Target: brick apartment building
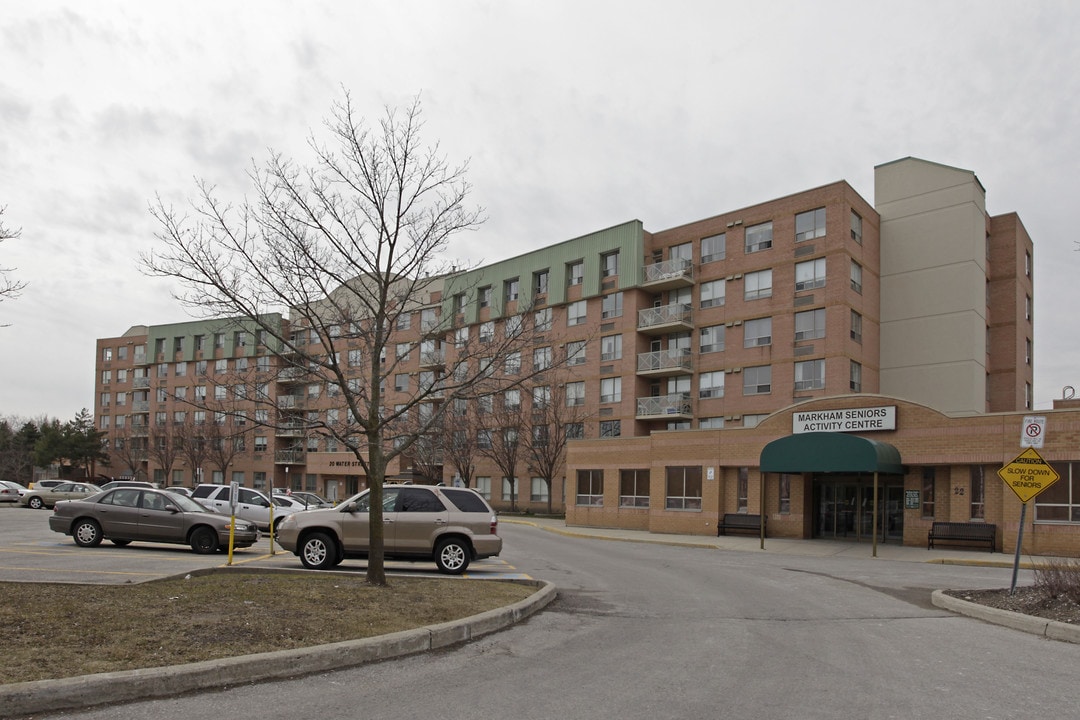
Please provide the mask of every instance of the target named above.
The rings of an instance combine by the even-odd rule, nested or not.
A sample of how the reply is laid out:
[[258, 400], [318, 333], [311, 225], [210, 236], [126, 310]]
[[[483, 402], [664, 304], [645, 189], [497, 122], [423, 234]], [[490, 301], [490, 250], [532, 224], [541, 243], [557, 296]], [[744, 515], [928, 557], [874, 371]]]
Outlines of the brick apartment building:
[[[868, 538], [875, 527], [881, 540], [920, 544], [932, 519], [996, 522], [1000, 547], [1008, 547], [1008, 524], [1017, 506], [991, 471], [1013, 458], [1021, 417], [1032, 405], [1032, 244], [1017, 214], [987, 215], [984, 189], [972, 172], [908, 157], [876, 168], [874, 206], [842, 181], [654, 233], [635, 220], [470, 271], [439, 278], [394, 332], [399, 368], [385, 380], [388, 406], [439, 379], [459, 332], [484, 340], [506, 331], [523, 307], [534, 318], [537, 340], [514, 363], [566, 362], [557, 390], [558, 405], [574, 408], [575, 420], [564, 473], [549, 487], [522, 464], [517, 472], [516, 507], [564, 510], [570, 524], [635, 527], [659, 532], [712, 533], [724, 513], [766, 513], [769, 536]], [[115, 461], [160, 482], [185, 485], [214, 480], [309, 489], [340, 499], [366, 486], [355, 459], [326, 437], [306, 431], [305, 417], [341, 413], [331, 388], [275, 368], [276, 360], [256, 326], [236, 319], [133, 327], [121, 336], [97, 340], [96, 416]], [[887, 426], [851, 434], [893, 448], [900, 460], [877, 468], [816, 466], [821, 459], [769, 444], [815, 429], [794, 415], [861, 409], [886, 415]], [[1065, 475], [1029, 519], [1040, 526], [1032, 547], [1057, 552], [1080, 545], [1080, 475], [1072, 491], [1080, 413], [1064, 408], [1051, 413], [1045, 453]], [[178, 456], [167, 475], [150, 450], [155, 428], [190, 426], [242, 436], [237, 451], [196, 468]], [[510, 507], [510, 487], [493, 463], [480, 458], [472, 484], [499, 508]], [[237, 372], [263, 373], [258, 392], [271, 399], [276, 416], [232, 396], [224, 377]], [[819, 436], [822, 455], [845, 452], [832, 434]], [[551, 389], [535, 388], [513, 402], [538, 405]], [[407, 479], [417, 471], [405, 456], [393, 472]], [[229, 398], [233, 413], [196, 409]], [[454, 469], [444, 466], [436, 476], [451, 483]], [[448, 317], [457, 329], [432, 333]]]

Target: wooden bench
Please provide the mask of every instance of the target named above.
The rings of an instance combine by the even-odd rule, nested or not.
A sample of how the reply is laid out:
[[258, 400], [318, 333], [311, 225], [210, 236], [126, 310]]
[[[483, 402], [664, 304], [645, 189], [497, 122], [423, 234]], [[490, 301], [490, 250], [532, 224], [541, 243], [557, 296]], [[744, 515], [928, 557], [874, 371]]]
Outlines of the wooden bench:
[[933, 522], [928, 534], [928, 549], [934, 548], [936, 542], [946, 541], [959, 544], [976, 545], [987, 544], [992, 554], [996, 548], [996, 525], [982, 522]]
[[[727, 530], [738, 531], [751, 531], [755, 534], [760, 534], [762, 529], [762, 516], [757, 514], [735, 513], [726, 513], [717, 526], [717, 535], [727, 535]], [[764, 519], [767, 527], [767, 518]]]

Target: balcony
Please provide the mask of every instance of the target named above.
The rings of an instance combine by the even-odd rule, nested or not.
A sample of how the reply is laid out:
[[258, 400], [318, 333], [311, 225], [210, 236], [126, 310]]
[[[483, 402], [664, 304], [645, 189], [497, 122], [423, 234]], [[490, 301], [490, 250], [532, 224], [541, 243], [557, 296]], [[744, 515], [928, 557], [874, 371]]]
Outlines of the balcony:
[[133, 389], [148, 389], [150, 386], [150, 377], [137, 377], [133, 379]]
[[145, 423], [131, 423], [131, 435], [134, 437], [149, 437], [149, 426]]
[[279, 395], [276, 400], [278, 409], [296, 409], [305, 407], [306, 396], [300, 395]]
[[279, 369], [277, 376], [277, 382], [284, 383], [295, 382], [303, 379], [307, 373], [306, 369], [301, 367], [287, 367]]
[[148, 413], [150, 410], [150, 405], [149, 401], [132, 401], [132, 413]]
[[692, 371], [691, 353], [689, 349], [681, 348], [670, 349], [638, 354], [636, 374], [644, 376], [660, 377], [686, 374]]
[[291, 448], [287, 449], [275, 451], [274, 456], [274, 460], [275, 464], [280, 464], [301, 465], [306, 463], [306, 450], [302, 448]]
[[305, 424], [301, 422], [289, 422], [279, 426], [275, 430], [275, 435], [278, 437], [303, 437], [305, 434]]
[[689, 331], [693, 329], [692, 308], [690, 304], [676, 303], [662, 306], [643, 309], [638, 312], [638, 331], [649, 335], [660, 335], [675, 332]]
[[439, 368], [443, 366], [445, 362], [445, 351], [441, 349], [435, 349], [433, 350], [421, 350], [419, 360], [419, 367], [423, 369], [435, 368]]
[[668, 420], [685, 419], [692, 419], [692, 413], [690, 393], [673, 393], [666, 395], [641, 398], [637, 398], [636, 420], [647, 420], [664, 419]]
[[642, 287], [652, 291], [661, 291], [694, 286], [693, 264], [691, 260], [684, 258], [672, 258], [663, 262], [647, 265], [643, 269], [643, 278]]

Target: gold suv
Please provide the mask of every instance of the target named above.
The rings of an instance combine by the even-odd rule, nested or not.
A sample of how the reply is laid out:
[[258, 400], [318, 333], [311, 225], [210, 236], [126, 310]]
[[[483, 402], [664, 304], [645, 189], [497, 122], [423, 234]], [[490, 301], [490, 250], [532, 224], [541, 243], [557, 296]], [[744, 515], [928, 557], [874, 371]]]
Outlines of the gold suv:
[[[497, 514], [484, 499], [473, 489], [414, 485], [384, 485], [383, 493], [384, 556], [388, 559], [433, 560], [441, 573], [462, 574], [472, 560], [496, 556], [502, 551], [502, 540], [497, 534]], [[287, 516], [277, 526], [276, 541], [286, 550], [298, 556], [308, 569], [328, 569], [348, 558], [365, 559], [369, 550], [369, 489], [334, 507], [301, 512]]]

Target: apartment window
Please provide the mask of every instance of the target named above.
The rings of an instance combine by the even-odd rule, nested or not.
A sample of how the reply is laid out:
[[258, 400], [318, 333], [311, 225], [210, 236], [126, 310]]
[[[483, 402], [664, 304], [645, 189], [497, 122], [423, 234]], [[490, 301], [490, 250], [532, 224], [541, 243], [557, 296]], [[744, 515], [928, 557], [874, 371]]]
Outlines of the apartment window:
[[545, 332], [550, 331], [552, 327], [553, 313], [552, 308], [544, 308], [534, 313], [534, 327], [537, 332]]
[[749, 469], [746, 467], [740, 467], [738, 471], [736, 491], [737, 497], [737, 509], [741, 512], [746, 512], [748, 508]]
[[520, 373], [521, 367], [521, 354], [518, 350], [507, 354], [504, 361], [504, 373], [507, 375], [516, 375]]
[[699, 396], [701, 399], [720, 398], [724, 396], [724, 371], [720, 371], [704, 372], [699, 375]]
[[[551, 401], [551, 386], [538, 386], [533, 388], [532, 397], [533, 405], [534, 409], [542, 409], [548, 407]], [[546, 426], [544, 426], [545, 430], [546, 432]]]
[[701, 466], [673, 467], [665, 467], [666, 477], [666, 487], [665, 508], [671, 510], [702, 510], [702, 470]]
[[743, 389], [743, 394], [748, 395], [767, 394], [771, 393], [771, 366], [766, 365], [745, 368], [742, 373], [744, 382]]
[[205, 425], [206, 419], [206, 412], [202, 410], [197, 410], [193, 412], [193, 421], [196, 426], [201, 426]]
[[486, 476], [485, 476], [475, 478], [475, 489], [483, 498], [490, 500], [491, 496], [491, 478]]
[[248, 343], [248, 333], [243, 331], [238, 331], [234, 333], [234, 347], [245, 347]]
[[584, 430], [584, 423], [578, 422], [573, 423], [567, 423], [565, 427], [566, 437], [567, 440], [578, 439], [582, 439], [585, 437]]
[[504, 391], [503, 398], [503, 405], [505, 409], [515, 410], [521, 407], [521, 400], [520, 389], [515, 388]]
[[752, 253], [772, 247], [773, 229], [772, 222], [770, 221], [756, 225], [747, 227], [745, 233], [745, 253]]
[[577, 470], [577, 481], [576, 504], [588, 506], [603, 506], [603, 470]]
[[[267, 339], [268, 335], [266, 330], [260, 329], [255, 331], [256, 346], [265, 347], [267, 343]], [[330, 329], [330, 333], [331, 337], [336, 337], [340, 336], [340, 326], [334, 324]]]
[[852, 309], [850, 318], [851, 322], [850, 337], [857, 342], [862, 343], [862, 333], [863, 319], [860, 313], [853, 310]]
[[621, 317], [623, 313], [623, 292], [618, 292], [602, 297], [602, 318], [606, 319], [608, 318]]
[[584, 261], [578, 260], [567, 265], [567, 275], [568, 285], [571, 286], [579, 285], [583, 283], [584, 271]]
[[619, 507], [627, 507], [649, 508], [650, 496], [650, 474], [648, 469], [622, 469], [620, 473], [620, 488]]
[[533, 502], [547, 502], [549, 496], [547, 483], [543, 478], [533, 477], [531, 480], [531, 485], [530, 500]]
[[100, 402], [99, 404], [103, 407], [109, 407], [111, 403], [111, 393], [100, 393]]
[[1035, 520], [1041, 522], [1080, 523], [1080, 462], [1052, 462], [1051, 465], [1061, 478], [1035, 497]]
[[116, 406], [125, 406], [126, 404], [127, 393], [123, 392], [117, 392], [116, 395]]
[[852, 392], [862, 392], [862, 365], [855, 361], [850, 361], [850, 374], [849, 387]]
[[244, 357], [239, 357], [241, 358], [236, 358], [234, 362], [236, 371], [241, 372], [248, 370], [248, 358]]
[[186, 411], [174, 411], [173, 416], [173, 425], [182, 425], [186, 422], [187, 416]]
[[101, 381], [103, 385], [111, 384], [112, 374], [112, 370], [104, 370], [101, 374]]
[[551, 365], [552, 359], [552, 351], [551, 347], [543, 347], [534, 349], [533, 354], [533, 365], [535, 371], [540, 371], [548, 369]]
[[460, 349], [467, 346], [469, 339], [469, 329], [466, 325], [465, 327], [456, 328], [454, 335], [454, 347]]
[[504, 296], [507, 303], [512, 302], [517, 300], [519, 295], [519, 278], [513, 278], [504, 282]]
[[219, 359], [215, 361], [215, 374], [224, 373], [228, 371], [228, 359]]
[[826, 312], [824, 308], [817, 309], [799, 312], [795, 313], [795, 340], [798, 341], [817, 339], [825, 337], [826, 325]]
[[183, 352], [184, 338], [182, 337], [174, 337], [174, 352], [178, 353]]
[[216, 349], [223, 349], [224, 347], [225, 337], [224, 333], [216, 333], [213, 335], [214, 347]]
[[567, 312], [567, 326], [573, 326], [583, 324], [586, 320], [586, 316], [587, 308], [585, 299], [569, 304]]
[[608, 421], [601, 421], [599, 424], [599, 429], [600, 437], [603, 438], [617, 437], [621, 436], [621, 421], [617, 420], [612, 420]]
[[395, 358], [399, 360], [407, 360], [409, 356], [412, 347], [411, 343], [397, 343], [395, 347]]
[[984, 467], [980, 465], [974, 465], [970, 467], [970, 518], [973, 520], [985, 520], [985, 476]]
[[858, 263], [851, 260], [850, 279], [852, 289], [861, 294], [862, 292], [862, 266]]
[[435, 309], [431, 308], [421, 309], [420, 316], [420, 329], [422, 333], [430, 333], [438, 328], [438, 316]]
[[701, 283], [700, 289], [700, 308], [706, 308], [723, 306], [725, 303], [725, 298], [726, 280], [720, 279]]
[[1032, 318], [1032, 300], [1030, 296], [1025, 296], [1025, 319], [1031, 322]]
[[108, 362], [112, 361], [113, 357], [113, 348], [103, 348], [102, 355], [102, 359], [104, 362]]
[[795, 268], [795, 292], [824, 287], [826, 282], [826, 258], [818, 258], [813, 260], [796, 263]]
[[565, 387], [566, 391], [566, 406], [571, 407], [584, 405], [585, 401], [585, 385], [584, 381], [568, 382]]
[[484, 343], [491, 343], [494, 338], [495, 325], [494, 321], [487, 321], [482, 323], [481, 324], [479, 330], [479, 342]]
[[257, 372], [262, 373], [268, 372], [270, 369], [270, 357], [264, 355], [256, 358], [256, 368]]
[[726, 233], [719, 234], [706, 237], [701, 240], [701, 261], [703, 264], [724, 259], [726, 255]]
[[613, 403], [621, 401], [621, 377], [614, 377], [610, 378], [602, 378], [600, 382], [600, 403]]
[[750, 428], [757, 427], [764, 419], [768, 417], [768, 414], [743, 414], [742, 425], [745, 428]]
[[821, 389], [825, 387], [825, 359], [806, 360], [794, 364], [795, 378], [795, 390], [798, 391]]
[[850, 222], [851, 238], [858, 243], [862, 244], [862, 229], [863, 221], [862, 217], [853, 211], [850, 214]]
[[707, 353], [723, 351], [725, 340], [725, 325], [716, 325], [700, 328], [699, 351], [701, 354]]
[[207, 372], [208, 364], [206, 360], [200, 360], [195, 363], [195, 371], [196, 375], [202, 377], [206, 376]]
[[187, 372], [187, 362], [179, 362], [175, 364], [174, 370], [176, 377], [181, 377], [186, 376]]
[[601, 338], [601, 361], [608, 361], [621, 359], [622, 355], [622, 334], [616, 335], [605, 336]]
[[571, 366], [580, 365], [586, 363], [586, 341], [574, 341], [566, 344], [567, 364]]
[[822, 207], [817, 209], [797, 214], [795, 217], [795, 241], [799, 242], [825, 236], [826, 232], [826, 208]]
[[187, 397], [187, 392], [188, 388], [185, 386], [176, 387], [174, 396], [176, 400], [186, 401]]
[[508, 317], [504, 323], [504, 336], [508, 338], [516, 337], [521, 333], [524, 323], [523, 316], [519, 314]]
[[477, 430], [477, 449], [490, 449], [493, 447], [492, 440], [492, 430], [490, 429], [482, 428]]
[[533, 287], [535, 295], [546, 295], [548, 292], [550, 274], [548, 268], [534, 273], [533, 278]]
[[748, 320], [744, 322], [744, 347], [749, 348], [754, 347], [771, 345], [771, 317], [765, 317]]
[[1032, 365], [1032, 359], [1033, 347], [1031, 339], [1027, 338], [1029, 339], [1025, 339], [1025, 365]]
[[750, 300], [771, 297], [772, 293], [772, 269], [757, 271], [744, 274], [744, 300]]
[[478, 303], [480, 308], [490, 307], [492, 296], [492, 290], [491, 286], [480, 287], [478, 293]]
[[699, 428], [704, 429], [721, 429], [725, 427], [725, 417], [707, 417], [699, 419]]
[[923, 468], [922, 477], [922, 496], [921, 501], [923, 518], [929, 519], [935, 517], [935, 495], [936, 475], [935, 468], [930, 467], [928, 468]]
[[266, 453], [268, 446], [268, 438], [264, 436], [256, 436], [254, 439], [254, 453]]
[[781, 473], [778, 482], [778, 511], [782, 514], [790, 514], [791, 490], [791, 475], [786, 473]]
[[1032, 270], [1032, 262], [1031, 253], [1025, 250], [1024, 265], [1025, 276], [1030, 277]]
[[619, 275], [619, 251], [614, 252], [606, 253], [601, 255], [601, 259], [602, 277], [606, 278]]
[[1030, 410], [1032, 407], [1032, 387], [1030, 383], [1025, 383], [1024, 408]]

